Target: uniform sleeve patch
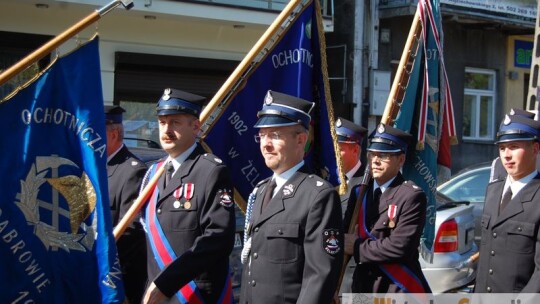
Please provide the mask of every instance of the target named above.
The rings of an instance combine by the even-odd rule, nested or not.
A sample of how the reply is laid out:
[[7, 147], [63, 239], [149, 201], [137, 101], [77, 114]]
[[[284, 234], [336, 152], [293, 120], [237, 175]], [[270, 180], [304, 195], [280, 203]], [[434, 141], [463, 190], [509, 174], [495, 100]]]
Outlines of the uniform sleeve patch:
[[338, 238], [340, 234], [339, 230], [335, 229], [327, 229], [323, 231], [323, 247], [326, 252], [331, 255], [334, 256], [341, 251], [341, 245]]
[[220, 204], [225, 207], [231, 207], [234, 203], [234, 201], [232, 197], [232, 191], [229, 189], [224, 189], [219, 191], [220, 199]]

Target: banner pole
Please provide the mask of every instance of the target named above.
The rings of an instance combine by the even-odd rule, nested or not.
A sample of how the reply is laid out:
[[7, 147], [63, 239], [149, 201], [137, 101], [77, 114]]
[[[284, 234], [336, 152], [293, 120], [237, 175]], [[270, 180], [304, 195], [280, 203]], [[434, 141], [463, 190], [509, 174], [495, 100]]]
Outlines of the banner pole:
[[146, 186], [141, 192], [137, 198], [113, 230], [113, 234], [117, 242], [120, 237], [125, 231], [128, 225], [132, 222], [136, 215], [140, 210], [146, 202], [152, 193], [161, 175], [163, 174], [165, 166], [161, 166], [150, 180]]
[[[233, 87], [259, 54], [263, 48], [276, 33], [280, 28], [282, 24], [291, 14], [294, 8], [298, 6], [298, 4], [306, 0], [291, 0], [274, 21], [259, 39], [255, 45], [251, 49], [241, 62], [221, 87], [201, 113], [200, 120], [203, 124], [208, 119], [210, 115], [220, 104], [224, 98], [224, 97]], [[203, 129], [202, 139], [210, 128], [210, 127]], [[215, 117], [214, 120], [218, 118], [219, 117]]]
[[121, 4], [128, 10], [133, 6], [133, 1], [126, 1], [116, 0], [95, 11], [55, 37], [33, 52], [0, 74], [0, 87], [16, 75], [34, 63], [46, 56], [63, 43], [84, 29], [98, 20], [103, 16]]

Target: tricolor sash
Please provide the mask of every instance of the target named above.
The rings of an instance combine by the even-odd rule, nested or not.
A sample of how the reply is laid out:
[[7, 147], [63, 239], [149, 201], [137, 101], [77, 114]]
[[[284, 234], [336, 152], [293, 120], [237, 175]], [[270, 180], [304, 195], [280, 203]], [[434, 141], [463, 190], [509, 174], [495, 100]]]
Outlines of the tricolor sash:
[[[427, 293], [420, 279], [405, 265], [398, 263], [378, 263], [379, 268], [399, 287], [405, 292], [410, 293]], [[363, 239], [369, 238], [374, 241], [378, 239], [371, 234], [366, 225], [365, 216], [367, 197], [367, 190], [362, 202], [362, 208], [360, 208], [358, 215], [358, 230], [359, 236]], [[360, 187], [356, 187], [356, 194], [358, 198]]]
[[[147, 223], [147, 232], [149, 235], [149, 241], [156, 261], [161, 270], [164, 268], [177, 258], [175, 253], [167, 239], [163, 231], [156, 214], [157, 203], [159, 192], [158, 187], [155, 187], [146, 209], [145, 215]], [[178, 291], [176, 296], [181, 304], [204, 304], [204, 301], [195, 282], [192, 280]], [[228, 275], [223, 290], [217, 303], [220, 304], [230, 304], [233, 302], [232, 297], [232, 283], [230, 275]], [[151, 168], [150, 178], [154, 175], [157, 170], [165, 163], [162, 161]]]

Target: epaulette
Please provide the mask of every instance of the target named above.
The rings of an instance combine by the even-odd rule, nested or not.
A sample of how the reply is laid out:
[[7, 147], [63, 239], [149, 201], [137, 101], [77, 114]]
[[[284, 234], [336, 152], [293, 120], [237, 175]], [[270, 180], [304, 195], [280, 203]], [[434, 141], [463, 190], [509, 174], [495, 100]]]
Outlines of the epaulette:
[[255, 187], [256, 188], [260, 187], [263, 183], [268, 182], [272, 176], [271, 176], [269, 177], [268, 177], [258, 182]]
[[216, 164], [220, 165], [224, 163], [223, 162], [220, 158], [213, 154], [209, 153], [206, 153], [202, 155], [203, 159], [205, 159], [215, 164]]
[[423, 191], [423, 189], [415, 184], [413, 181], [409, 180], [406, 181], [402, 183], [404, 184], [401, 185], [407, 186], [411, 188], [416, 191]]
[[317, 175], [313, 174], [309, 174], [306, 180], [308, 183], [314, 186], [314, 188], [322, 190], [330, 187], [333, 187], [329, 182]]

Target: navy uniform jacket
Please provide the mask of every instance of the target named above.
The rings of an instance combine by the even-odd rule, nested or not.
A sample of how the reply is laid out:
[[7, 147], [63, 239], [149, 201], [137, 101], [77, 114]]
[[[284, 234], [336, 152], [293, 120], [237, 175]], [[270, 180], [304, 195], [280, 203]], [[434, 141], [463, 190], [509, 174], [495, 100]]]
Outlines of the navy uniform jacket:
[[[141, 184], [147, 168], [145, 164], [129, 151], [127, 147], [123, 146], [118, 152], [107, 164], [109, 191], [109, 196], [111, 207], [111, 213], [113, 226], [116, 226], [130, 208], [133, 202], [137, 198]], [[117, 242], [118, 253], [122, 270], [126, 295], [128, 299], [131, 303], [137, 303], [141, 302], [147, 279], [146, 262], [146, 244], [144, 232], [138, 220], [134, 220], [127, 228], [124, 233]]]
[[[233, 185], [227, 168], [216, 155], [208, 154], [198, 145], [196, 149], [181, 165], [174, 174], [167, 187], [163, 189], [164, 173], [158, 181], [159, 195], [156, 213], [163, 230], [178, 258], [161, 271], [154, 257], [150, 244], [148, 247], [148, 272], [149, 280], [154, 282], [159, 290], [176, 303], [177, 299], [174, 294], [193, 279], [197, 285], [206, 303], [216, 303], [222, 291], [229, 273], [229, 256], [234, 244], [235, 223], [234, 202], [228, 204], [223, 202], [223, 195], [232, 195]], [[174, 208], [174, 191], [187, 183], [192, 183], [194, 187], [194, 193], [189, 207]], [[186, 199], [183, 194], [179, 202], [185, 203]]]
[[[342, 212], [345, 224], [345, 216], [349, 202], [349, 197], [350, 199], [352, 189], [356, 186], [360, 184], [362, 180], [362, 175], [364, 171], [364, 165], [362, 164], [353, 175], [353, 177], [348, 180], [347, 185], [347, 192], [343, 195], [340, 196]], [[353, 259], [350, 259], [343, 277], [341, 285], [339, 292], [340, 295], [344, 293], [351, 293], [352, 278], [354, 271], [356, 267]], [[343, 232], [347, 233], [349, 227], [344, 225]]]
[[505, 181], [500, 179], [489, 184], [487, 188], [484, 210], [481, 222], [482, 234], [479, 263], [476, 281], [475, 292], [484, 293], [488, 292], [503, 293], [540, 293], [540, 241], [539, 237], [540, 213], [540, 173], [518, 192], [502, 212], [498, 215], [499, 206]]
[[343, 195], [340, 196], [342, 210], [342, 214], [344, 218], [347, 209], [349, 198], [351, 194], [351, 190], [356, 186], [361, 183], [362, 179], [362, 176], [364, 172], [362, 169], [363, 165], [357, 169], [358, 170], [354, 173], [352, 178], [348, 180], [347, 185], [347, 192]]
[[[364, 240], [358, 239], [355, 243], [354, 256], [357, 266], [353, 278], [352, 292], [360, 293], [389, 293], [404, 292], [378, 267], [379, 263], [399, 263], [407, 267], [420, 281], [426, 291], [430, 292], [429, 286], [422, 272], [419, 260], [419, 250], [420, 238], [424, 227], [426, 214], [426, 196], [423, 190], [410, 181], [405, 181], [400, 172], [379, 199], [379, 207], [372, 204], [373, 180], [367, 190], [368, 196], [366, 215], [366, 224], [370, 233], [376, 237], [376, 241], [368, 239]], [[397, 209], [394, 221], [395, 225], [393, 229], [389, 227], [388, 209], [391, 204], [396, 205]], [[349, 225], [354, 206], [352, 201], [348, 205], [346, 217]], [[350, 195], [352, 200], [356, 200], [356, 195]]]
[[304, 303], [309, 304], [330, 302], [334, 294], [343, 259], [343, 241], [341, 211], [338, 195], [333, 186], [316, 175], [307, 175], [305, 166], [298, 171], [280, 188], [261, 214], [261, 205], [268, 180], [261, 183], [253, 207], [250, 232], [251, 238], [251, 250], [248, 262], [244, 264], [241, 289], [241, 303]]

